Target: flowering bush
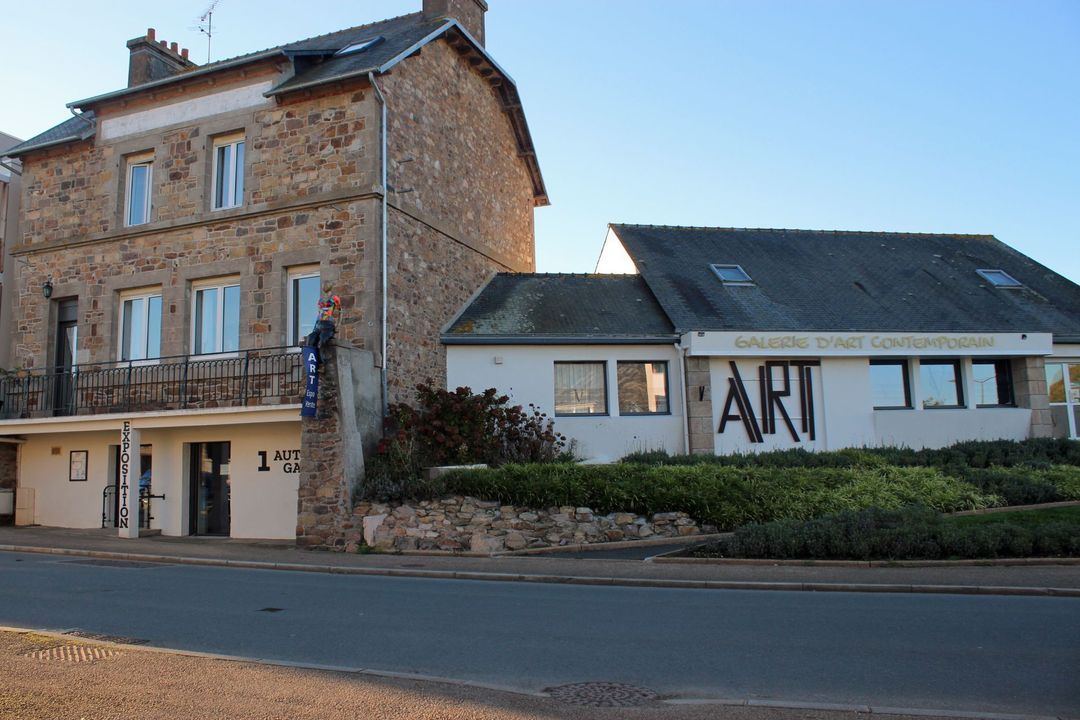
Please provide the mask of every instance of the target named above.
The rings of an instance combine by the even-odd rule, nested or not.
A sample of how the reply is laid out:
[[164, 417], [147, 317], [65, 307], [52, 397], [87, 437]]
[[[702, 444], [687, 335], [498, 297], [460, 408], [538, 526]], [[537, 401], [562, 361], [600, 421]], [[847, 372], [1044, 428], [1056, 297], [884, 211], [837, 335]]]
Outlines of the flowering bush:
[[492, 388], [474, 394], [469, 387], [459, 387], [452, 391], [435, 387], [430, 382], [416, 387], [417, 407], [402, 403], [391, 405], [386, 422], [386, 434], [378, 448], [379, 455], [399, 456], [403, 453], [411, 457], [417, 467], [439, 465], [482, 463], [497, 465], [509, 462], [550, 462], [565, 458], [566, 437], [554, 430], [554, 422], [532, 404], [529, 409], [509, 404], [509, 397]]

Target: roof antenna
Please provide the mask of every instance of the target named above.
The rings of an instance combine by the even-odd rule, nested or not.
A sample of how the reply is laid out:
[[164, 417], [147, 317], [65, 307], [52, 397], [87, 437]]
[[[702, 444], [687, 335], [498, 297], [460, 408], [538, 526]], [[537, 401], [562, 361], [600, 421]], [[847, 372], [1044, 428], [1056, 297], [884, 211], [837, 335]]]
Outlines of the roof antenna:
[[211, 44], [213, 33], [212, 17], [217, 5], [222, 1], [220, 0], [213, 0], [199, 18], [197, 29], [207, 36], [207, 65], [211, 60]]

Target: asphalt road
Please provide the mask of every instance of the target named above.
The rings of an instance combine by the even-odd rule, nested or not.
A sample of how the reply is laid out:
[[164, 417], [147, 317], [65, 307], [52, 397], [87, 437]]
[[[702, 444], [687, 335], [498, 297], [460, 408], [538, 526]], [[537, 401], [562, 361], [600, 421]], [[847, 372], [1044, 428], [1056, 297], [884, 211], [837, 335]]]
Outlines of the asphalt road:
[[648, 687], [665, 695], [689, 698], [754, 698], [918, 708], [1076, 716], [1080, 710], [1080, 599], [1035, 597], [677, 590], [347, 576], [186, 566], [111, 566], [107, 562], [0, 552], [0, 625], [58, 630], [75, 628], [148, 640], [152, 645], [246, 656], [424, 674], [535, 691], [558, 684], [588, 681], [616, 681]]

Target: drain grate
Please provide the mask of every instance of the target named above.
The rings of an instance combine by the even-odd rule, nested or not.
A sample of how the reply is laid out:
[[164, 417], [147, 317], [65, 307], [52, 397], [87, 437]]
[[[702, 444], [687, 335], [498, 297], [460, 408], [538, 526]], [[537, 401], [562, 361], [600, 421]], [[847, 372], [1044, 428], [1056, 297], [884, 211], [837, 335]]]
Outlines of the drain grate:
[[121, 560], [95, 559], [84, 559], [80, 560], [76, 560], [60, 561], [64, 564], [86, 565], [91, 566], [131, 569], [141, 569], [162, 567], [164, 563], [157, 563], [133, 561]]
[[116, 635], [96, 633], [76, 629], [63, 632], [64, 635], [90, 640], [109, 642], [120, 644], [139, 645], [147, 644], [149, 640]]
[[646, 705], [655, 702], [658, 698], [657, 693], [648, 689], [620, 683], [606, 682], [585, 682], [554, 687], [547, 690], [551, 697], [567, 704], [589, 707], [629, 707]]
[[121, 652], [112, 648], [80, 645], [66, 645], [29, 652], [26, 657], [43, 661], [60, 661], [78, 663], [87, 663], [119, 656]]

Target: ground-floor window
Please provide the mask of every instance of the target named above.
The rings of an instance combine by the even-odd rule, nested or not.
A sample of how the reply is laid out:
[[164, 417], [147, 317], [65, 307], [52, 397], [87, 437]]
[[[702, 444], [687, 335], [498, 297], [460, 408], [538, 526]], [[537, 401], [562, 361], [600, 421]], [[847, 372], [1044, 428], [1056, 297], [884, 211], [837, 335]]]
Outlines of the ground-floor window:
[[555, 362], [554, 367], [555, 395], [555, 415], [607, 415], [607, 397], [606, 362]]
[[1010, 360], [1002, 359], [994, 360], [972, 360], [974, 386], [973, 391], [976, 407], [990, 407], [1011, 406], [1015, 404]]
[[922, 405], [924, 409], [953, 408], [960, 408], [965, 406], [963, 386], [963, 376], [960, 360], [953, 360], [925, 359], [920, 362], [920, 387], [922, 394]]
[[872, 400], [874, 409], [894, 409], [911, 408], [911, 390], [907, 360], [870, 360], [870, 373]]
[[670, 412], [668, 399], [667, 362], [618, 361], [617, 365], [618, 397], [619, 411], [620, 415], [666, 414]]

